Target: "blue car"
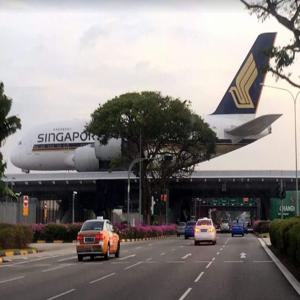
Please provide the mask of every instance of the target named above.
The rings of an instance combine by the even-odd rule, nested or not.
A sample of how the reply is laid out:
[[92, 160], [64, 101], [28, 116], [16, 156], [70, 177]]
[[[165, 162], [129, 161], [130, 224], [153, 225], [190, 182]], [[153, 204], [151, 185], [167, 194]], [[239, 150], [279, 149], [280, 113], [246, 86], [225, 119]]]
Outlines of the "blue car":
[[184, 233], [185, 239], [188, 239], [190, 237], [194, 237], [194, 230], [196, 223], [196, 221], [188, 221], [185, 228], [185, 232]]
[[241, 222], [233, 222], [231, 226], [231, 233], [232, 237], [235, 235], [240, 235], [244, 236], [245, 231], [244, 226], [245, 225]]

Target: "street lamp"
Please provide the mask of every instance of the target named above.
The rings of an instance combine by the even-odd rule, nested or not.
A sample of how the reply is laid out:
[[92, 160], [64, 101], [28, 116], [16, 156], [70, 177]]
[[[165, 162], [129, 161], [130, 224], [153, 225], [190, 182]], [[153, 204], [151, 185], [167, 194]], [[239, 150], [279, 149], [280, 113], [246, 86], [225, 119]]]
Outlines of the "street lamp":
[[72, 200], [72, 223], [74, 223], [75, 219], [75, 204], [74, 206], [75, 202], [75, 198], [77, 194], [77, 191], [73, 191]]
[[[129, 166], [128, 171], [128, 179], [127, 198], [127, 223], [129, 226], [130, 222], [129, 216], [130, 208], [130, 174], [134, 165], [139, 162], [141, 162], [145, 160], [147, 160], [147, 158], [143, 158], [139, 157], [134, 159]], [[141, 172], [139, 175], [139, 217], [141, 223]], [[141, 171], [141, 166], [140, 168], [140, 173]]]
[[294, 103], [294, 134], [295, 154], [295, 169], [296, 187], [295, 185], [296, 193], [296, 215], [299, 216], [299, 208], [298, 189], [298, 172], [297, 153], [297, 116], [296, 105], [298, 97], [300, 93], [300, 91], [297, 92], [296, 96], [294, 96], [292, 92], [289, 90], [285, 88], [278, 87], [269, 85], [266, 85], [261, 83], [261, 85], [267, 87], [275, 89], [284, 91], [288, 93], [291, 97]]

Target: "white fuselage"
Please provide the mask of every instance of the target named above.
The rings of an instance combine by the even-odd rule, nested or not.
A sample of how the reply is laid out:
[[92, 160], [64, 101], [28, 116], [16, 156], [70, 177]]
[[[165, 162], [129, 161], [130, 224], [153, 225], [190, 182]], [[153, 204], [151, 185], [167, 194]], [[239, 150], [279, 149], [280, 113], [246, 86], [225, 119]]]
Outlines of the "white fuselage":
[[[25, 171], [34, 170], [76, 170], [76, 161], [75, 152], [79, 150], [83, 150], [81, 155], [89, 156], [93, 163], [96, 164], [96, 157], [94, 157], [94, 147], [95, 137], [83, 131], [87, 121], [79, 120], [74, 121], [67, 121], [56, 123], [48, 123], [41, 127], [36, 128], [32, 130], [25, 135], [11, 154], [11, 160], [14, 165]], [[247, 114], [236, 114], [234, 115], [208, 115], [204, 120], [209, 124], [211, 129], [216, 133], [218, 140], [216, 150], [216, 156], [223, 154], [246, 145], [234, 139], [225, 132], [232, 129], [253, 119], [255, 115]], [[266, 131], [257, 136], [248, 138], [254, 141], [266, 135]], [[87, 170], [96, 170], [96, 165], [95, 169], [87, 168]], [[106, 151], [110, 152], [110, 148], [106, 148]]]

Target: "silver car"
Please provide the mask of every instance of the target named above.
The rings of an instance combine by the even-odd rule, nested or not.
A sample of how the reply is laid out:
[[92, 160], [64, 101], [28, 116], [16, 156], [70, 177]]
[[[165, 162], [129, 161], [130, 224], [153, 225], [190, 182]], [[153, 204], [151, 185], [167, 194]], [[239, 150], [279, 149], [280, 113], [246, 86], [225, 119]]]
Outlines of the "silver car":
[[184, 235], [185, 231], [186, 223], [184, 222], [179, 222], [176, 227], [177, 236], [180, 237], [180, 235]]

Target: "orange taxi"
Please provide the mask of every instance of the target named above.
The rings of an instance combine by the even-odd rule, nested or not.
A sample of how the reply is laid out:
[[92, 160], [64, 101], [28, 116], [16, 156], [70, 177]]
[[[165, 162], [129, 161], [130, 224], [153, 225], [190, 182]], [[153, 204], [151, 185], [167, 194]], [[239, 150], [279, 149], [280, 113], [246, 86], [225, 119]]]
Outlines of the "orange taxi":
[[110, 255], [113, 254], [118, 258], [120, 254], [120, 243], [119, 234], [115, 233], [113, 227], [111, 223], [108, 219], [103, 219], [101, 216], [96, 219], [88, 220], [84, 222], [77, 236], [77, 243], [76, 247], [78, 259], [78, 261], [82, 261], [83, 257], [88, 256], [92, 259], [96, 256], [102, 255], [105, 259], [109, 259]]

